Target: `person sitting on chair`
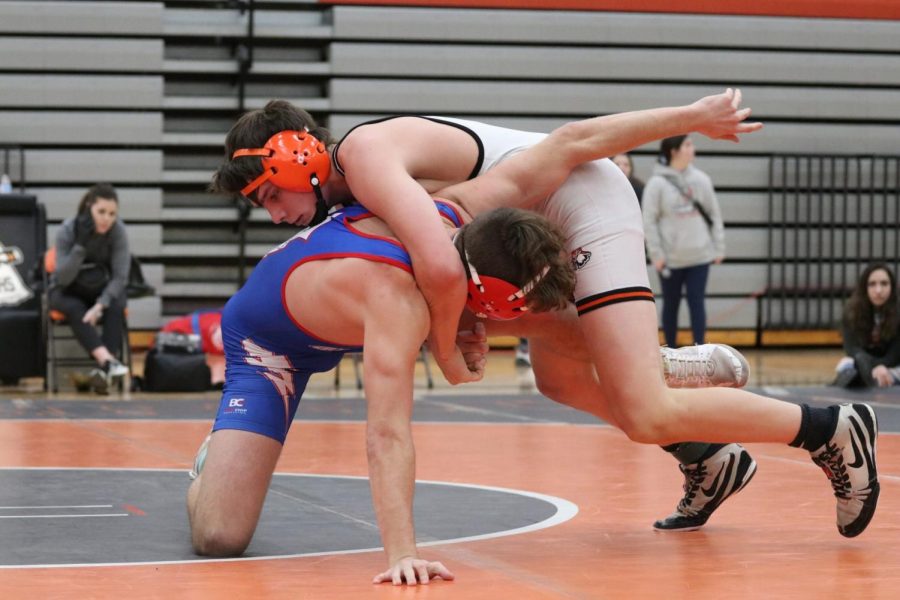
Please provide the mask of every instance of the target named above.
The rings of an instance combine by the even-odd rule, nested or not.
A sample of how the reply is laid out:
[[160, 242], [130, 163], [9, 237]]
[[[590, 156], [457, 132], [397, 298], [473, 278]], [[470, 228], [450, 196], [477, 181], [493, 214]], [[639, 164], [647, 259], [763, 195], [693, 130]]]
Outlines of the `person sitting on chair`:
[[[112, 185], [100, 183], [89, 188], [80, 202], [76, 216], [65, 220], [56, 235], [56, 264], [50, 279], [49, 308], [63, 313], [79, 343], [96, 361], [97, 367], [91, 371], [91, 384], [98, 393], [108, 393], [109, 386], [127, 374], [129, 370], [115, 357], [120, 353], [124, 327], [124, 312], [126, 305], [126, 287], [129, 275], [130, 257], [126, 228], [118, 217], [118, 196]], [[103, 319], [101, 336], [95, 327]]]

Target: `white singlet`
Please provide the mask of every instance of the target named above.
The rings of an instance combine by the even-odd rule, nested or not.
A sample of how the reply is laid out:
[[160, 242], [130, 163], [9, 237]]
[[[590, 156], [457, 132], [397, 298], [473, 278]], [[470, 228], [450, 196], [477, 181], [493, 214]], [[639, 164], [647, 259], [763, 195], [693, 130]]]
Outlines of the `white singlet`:
[[[647, 274], [642, 220], [639, 203], [627, 178], [610, 159], [601, 159], [578, 166], [555, 193], [532, 208], [560, 226], [566, 236], [577, 278], [575, 297], [579, 315], [614, 303], [636, 300], [654, 301]], [[427, 117], [432, 120], [457, 124], [477, 137], [485, 151], [479, 175], [505, 159], [545, 138], [546, 134], [507, 129], [474, 121], [443, 117]]]

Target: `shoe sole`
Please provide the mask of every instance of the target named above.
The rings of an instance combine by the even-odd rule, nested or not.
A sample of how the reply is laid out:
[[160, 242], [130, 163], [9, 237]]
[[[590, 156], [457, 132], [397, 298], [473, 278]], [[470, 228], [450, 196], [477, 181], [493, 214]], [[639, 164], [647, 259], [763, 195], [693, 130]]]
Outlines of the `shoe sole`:
[[[751, 461], [746, 473], [743, 481], [739, 487], [734, 490], [719, 503], [713, 511], [714, 512], [728, 499], [732, 497], [744, 489], [753, 478], [757, 470], [757, 463], [750, 457]], [[654, 531], [665, 533], [685, 533], [699, 530], [705, 525], [712, 513], [710, 513], [704, 522], [700, 524], [681, 528], [662, 528], [657, 526], [660, 521], [655, 522], [653, 526]]]
[[874, 473], [874, 482], [871, 486], [870, 503], [864, 504], [864, 508], [857, 519], [844, 528], [838, 527], [840, 534], [845, 537], [850, 538], [858, 536], [866, 529], [874, 516], [880, 492], [880, 485], [877, 474], [877, 439], [878, 431], [877, 418], [873, 409], [866, 404], [850, 404], [853, 410], [861, 420], [872, 440], [872, 449], [871, 453], [872, 463], [871, 467]]
[[732, 366], [735, 370], [740, 369], [741, 373], [739, 380], [729, 385], [721, 385], [721, 387], [726, 387], [743, 388], [747, 383], [749, 379], [749, 364], [745, 357], [733, 347], [725, 344], [717, 344], [717, 346], [725, 349], [731, 353]]

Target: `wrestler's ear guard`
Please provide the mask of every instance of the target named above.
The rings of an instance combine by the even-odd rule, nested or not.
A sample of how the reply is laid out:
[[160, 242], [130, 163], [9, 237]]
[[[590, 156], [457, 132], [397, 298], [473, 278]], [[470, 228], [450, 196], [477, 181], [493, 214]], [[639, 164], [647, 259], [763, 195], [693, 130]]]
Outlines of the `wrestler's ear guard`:
[[247, 184], [240, 192], [247, 197], [266, 181], [270, 181], [278, 187], [288, 191], [299, 192], [316, 192], [318, 187], [326, 183], [331, 173], [331, 160], [325, 145], [308, 131], [285, 130], [273, 135], [262, 148], [250, 149], [237, 149], [232, 156], [232, 160], [243, 156], [261, 156], [264, 170], [262, 174]]
[[464, 252], [467, 269], [469, 273], [466, 307], [478, 317], [496, 320], [510, 320], [518, 318], [528, 311], [525, 296], [537, 285], [550, 269], [548, 264], [541, 272], [530, 281], [520, 288], [509, 282], [499, 278], [488, 276], [480, 276], [469, 258], [468, 253]]

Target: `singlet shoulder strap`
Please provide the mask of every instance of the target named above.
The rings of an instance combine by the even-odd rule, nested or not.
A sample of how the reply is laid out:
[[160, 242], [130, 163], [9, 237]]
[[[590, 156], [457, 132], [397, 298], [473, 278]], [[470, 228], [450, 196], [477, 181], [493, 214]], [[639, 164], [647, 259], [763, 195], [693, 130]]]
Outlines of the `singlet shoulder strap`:
[[480, 137], [471, 129], [459, 123], [434, 117], [419, 115], [393, 115], [360, 123], [351, 128], [341, 139], [335, 146], [332, 155], [332, 159], [334, 167], [340, 175], [346, 176], [345, 172], [340, 162], [339, 155], [340, 146], [347, 137], [357, 128], [363, 126], [387, 121], [403, 117], [411, 117], [420, 118], [437, 123], [454, 127], [468, 133], [477, 144], [478, 151], [478, 155], [475, 166], [466, 179], [472, 179], [477, 176], [480, 171], [484, 161], [484, 145]]

